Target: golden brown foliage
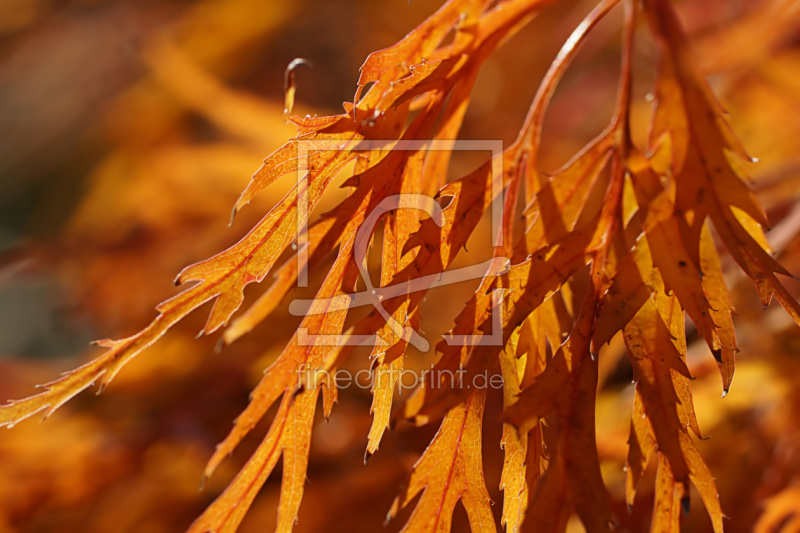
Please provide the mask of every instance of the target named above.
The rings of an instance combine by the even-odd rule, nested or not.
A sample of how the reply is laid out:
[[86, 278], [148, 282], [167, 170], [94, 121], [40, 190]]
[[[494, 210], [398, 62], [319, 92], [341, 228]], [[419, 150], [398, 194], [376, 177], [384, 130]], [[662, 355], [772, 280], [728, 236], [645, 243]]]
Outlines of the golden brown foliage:
[[[234, 205], [234, 215], [289, 173], [299, 179], [241, 240], [214, 256], [182, 270], [175, 284], [195, 283], [157, 307], [158, 316], [140, 332], [124, 339], [98, 341], [105, 353], [47, 385], [40, 394], [0, 406], [0, 426], [11, 426], [37, 413], [48, 415], [93, 383], [102, 390], [122, 368], [200, 306], [213, 302], [201, 335], [223, 329], [221, 344], [230, 344], [273, 316], [307, 267], [316, 286], [315, 298], [283, 351], [270, 364], [229, 433], [208, 461], [203, 476], [208, 479], [266, 416], [270, 419], [268, 431], [237, 475], [188, 529], [198, 533], [235, 531], [278, 464], [282, 478], [277, 511], [277, 532], [293, 530], [305, 489], [319, 397], [324, 418], [329, 418], [339, 393], [331, 375], [353, 363], [356, 336], [375, 336], [368, 362], [374, 381], [365, 459], [377, 453], [386, 429], [397, 423], [441, 424], [391, 506], [387, 521], [412, 506], [403, 531], [450, 531], [459, 500], [474, 532], [498, 529], [484, 475], [484, 412], [490, 402], [502, 403], [502, 526], [508, 531], [563, 532], [575, 514], [588, 532], [605, 531], [617, 525], [637, 527], [609, 492], [598, 434], [598, 389], [623, 341], [635, 380], [624, 486], [626, 503], [631, 510], [642, 479], [652, 480], [654, 495], [651, 531], [679, 530], [682, 509], [688, 513], [693, 486], [708, 511], [714, 533], [723, 531], [723, 514], [716, 482], [694, 439], [703, 437], [694, 408], [686, 334], [688, 317], [718, 366], [725, 396], [732, 384], [737, 343], [730, 292], [736, 287], [716, 246], [719, 242], [753, 283], [764, 308], [775, 298], [800, 325], [800, 306], [782, 282], [790, 272], [776, 260], [764, 234], [769, 221], [746, 178], [747, 155], [704, 76], [681, 23], [669, 0], [602, 0], [576, 28], [548, 69], [514, 143], [459, 179], [446, 180], [453, 151], [427, 147], [457, 139], [481, 67], [550, 2], [542, 0], [450, 0], [395, 45], [371, 54], [363, 65], [355, 96], [342, 115], [289, 117], [298, 135], [265, 159]], [[582, 45], [618, 4], [624, 6], [618, 97], [610, 124], [558, 171], [549, 176], [541, 168], [543, 118], [557, 86]], [[440, 355], [427, 378], [393, 411], [400, 373], [422, 322], [422, 305], [435, 280], [462, 264], [460, 256], [496, 204], [503, 210], [488, 269], [437, 350]], [[633, 142], [634, 52], [650, 37], [659, 54], [647, 143]], [[380, 288], [387, 288], [370, 314], [351, 314], [359, 284], [372, 288], [366, 264], [378, 212], [382, 217]], [[798, 497], [791, 486], [772, 497], [759, 527], [795, 520], [788, 510]], [[185, 70], [172, 81], [179, 86], [195, 74], [176, 52], [165, 49], [153, 69]], [[272, 285], [240, 316], [245, 286], [270, 280]], [[342, 172], [353, 171], [341, 185], [348, 194], [316, 218]], [[296, 84], [291, 70], [286, 73], [286, 114], [294, 105]], [[480, 376], [502, 374], [502, 388], [476, 387]], [[430, 192], [429, 206], [402, 198]], [[207, 92], [225, 96], [225, 90], [208, 82]], [[495, 333], [500, 342], [474, 341]], [[464, 335], [474, 339], [462, 344], [448, 342]], [[656, 465], [655, 479], [646, 475], [650, 462]], [[426, 209], [431, 217], [418, 218], [413, 210]]]

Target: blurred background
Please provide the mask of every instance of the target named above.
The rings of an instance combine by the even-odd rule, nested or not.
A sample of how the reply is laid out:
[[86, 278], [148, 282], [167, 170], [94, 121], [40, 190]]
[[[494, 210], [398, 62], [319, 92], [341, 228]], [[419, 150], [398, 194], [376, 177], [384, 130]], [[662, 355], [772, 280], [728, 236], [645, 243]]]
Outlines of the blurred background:
[[[370, 52], [393, 44], [439, 6], [439, 1], [302, 0], [0, 0], [0, 402], [32, 394], [34, 387], [100, 353], [87, 345], [93, 339], [131, 335], [155, 317], [154, 305], [177, 292], [171, 282], [182, 267], [205, 258], [237, 241], [285, 192], [287, 184], [277, 183], [227, 226], [231, 206], [263, 159], [295, 133], [283, 120], [283, 70], [294, 57], [307, 58], [314, 67], [297, 70], [296, 114], [337, 114], [354, 95], [359, 66]], [[197, 312], [130, 364], [101, 396], [83, 393], [43, 424], [30, 420], [0, 434], [0, 532], [171, 532], [184, 530], [227, 484], [255, 446], [266, 427], [259, 427], [200, 493], [198, 486], [205, 463], [247, 401], [249, 392], [286, 343], [297, 322], [284, 311], [220, 353], [213, 352], [217, 337], [194, 339], [206, 318]], [[800, 508], [800, 333], [781, 309], [762, 310], [750, 281], [730, 271], [741, 351], [731, 393], [722, 401], [718, 370], [703, 344], [694, 343], [690, 355], [696, 411], [707, 440], [698, 445], [715, 474], [729, 531], [780, 531]], [[774, 225], [769, 237], [784, 266], [800, 275], [800, 8], [791, 0], [710, 0], [677, 2], [701, 64], [749, 152], [761, 161], [747, 169]], [[315, 427], [308, 483], [297, 531], [372, 531], [382, 522], [401, 482], [437, 428], [399, 429], [384, 437], [380, 451], [365, 468], [361, 462], [370, 423], [368, 390], [343, 393], [330, 421]], [[540, 79], [566, 38], [595, 2], [563, 0], [550, 7], [486, 64], [476, 87], [460, 138], [514, 140]], [[547, 115], [542, 165], [554, 171], [607, 124], [612, 112], [618, 74], [620, 13], [618, 9], [596, 30], [561, 85]], [[602, 389], [598, 405], [598, 444], [621, 531], [643, 531], [652, 510], [652, 479], [644, 480], [631, 513], [624, 507], [624, 466], [633, 389], [623, 348], [613, 344], [601, 359]], [[642, 31], [636, 58], [634, 136], [643, 145], [655, 53]], [[272, 475], [241, 529], [246, 532], [272, 529], [281, 476]], [[484, 451], [487, 484], [496, 503], [502, 462], [499, 425], [487, 415]], [[710, 531], [710, 523], [695, 494], [686, 531]], [[464, 175], [472, 165], [455, 157], [451, 176]], [[462, 531], [467, 517], [458, 507], [454, 531]], [[787, 285], [797, 298], [800, 288], [796, 282]], [[250, 287], [249, 300], [265, 288]], [[386, 529], [402, 527], [403, 515]]]

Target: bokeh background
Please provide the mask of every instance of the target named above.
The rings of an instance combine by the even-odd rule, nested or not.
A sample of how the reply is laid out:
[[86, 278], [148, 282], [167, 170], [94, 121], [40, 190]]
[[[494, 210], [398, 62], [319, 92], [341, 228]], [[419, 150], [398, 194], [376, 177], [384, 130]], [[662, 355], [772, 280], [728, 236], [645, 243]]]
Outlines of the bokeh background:
[[[354, 95], [359, 67], [369, 52], [393, 44], [438, 7], [439, 1], [405, 0], [0, 0], [0, 402], [32, 394], [34, 387], [100, 353], [87, 345], [93, 339], [131, 335], [155, 317], [154, 305], [175, 293], [172, 280], [181, 267], [205, 258], [238, 240], [280, 197], [289, 183], [279, 183], [228, 224], [231, 205], [263, 158], [294, 134], [283, 118], [283, 68], [298, 56], [314, 65], [297, 71], [297, 114], [334, 114]], [[283, 308], [258, 329], [216, 354], [216, 337], [194, 339], [204, 320], [201, 312], [193, 315], [129, 365], [100, 397], [85, 391], [42, 425], [36, 419], [0, 433], [0, 532], [171, 532], [184, 530], [228, 483], [266, 429], [259, 427], [200, 492], [198, 486], [205, 463], [247, 401], [247, 394], [283, 347], [297, 323]], [[792, 523], [798, 529], [800, 502], [800, 332], [781, 309], [762, 310], [750, 281], [730, 270], [741, 352], [731, 393], [723, 400], [716, 367], [704, 344], [693, 343], [689, 359], [700, 427], [709, 439], [698, 444], [716, 477], [729, 531], [778, 531]], [[769, 238], [789, 271], [800, 272], [800, 9], [794, 0], [709, 0], [676, 2], [702, 65], [747, 149], [761, 160], [747, 169], [774, 225]], [[400, 484], [437, 427], [400, 428], [385, 437], [380, 451], [365, 468], [362, 459], [370, 422], [368, 390], [344, 392], [329, 422], [320, 421], [314, 431], [309, 477], [297, 531], [374, 531], [381, 524]], [[566, 37], [593, 5], [591, 1], [561, 0], [514, 38], [483, 68], [460, 138], [513, 140], [539, 82]], [[611, 115], [618, 73], [620, 11], [599, 26], [560, 87], [547, 116], [542, 164], [553, 171], [603, 128]], [[651, 480], [644, 480], [632, 511], [624, 507], [624, 465], [633, 391], [623, 347], [613, 344], [601, 357], [601, 394], [598, 403], [598, 446], [621, 531], [643, 531], [652, 509]], [[643, 143], [655, 57], [652, 44], [643, 38], [635, 59], [634, 137]], [[269, 531], [274, 523], [280, 476], [273, 474], [256, 502], [241, 531]], [[487, 415], [484, 450], [487, 484], [496, 503], [502, 460], [497, 416]], [[428, 310], [444, 309], [426, 329], [429, 339], [446, 330], [458, 309], [433, 302]], [[696, 494], [685, 530], [710, 531], [710, 524]], [[466, 174], [473, 162], [454, 158], [452, 176]], [[465, 512], [458, 508], [454, 531], [465, 528]], [[434, 355], [421, 354], [416, 364], [427, 367]], [[252, 300], [261, 289], [251, 287], [246, 294]], [[398, 530], [402, 515], [385, 529]], [[796, 298], [800, 285], [787, 283]]]

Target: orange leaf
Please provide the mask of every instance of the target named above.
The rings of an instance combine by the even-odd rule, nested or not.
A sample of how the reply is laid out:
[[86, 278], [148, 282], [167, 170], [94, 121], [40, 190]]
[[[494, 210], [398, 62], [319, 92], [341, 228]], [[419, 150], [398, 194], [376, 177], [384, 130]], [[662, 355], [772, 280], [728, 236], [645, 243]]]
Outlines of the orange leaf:
[[472, 393], [466, 402], [453, 408], [445, 417], [439, 430], [428, 448], [414, 467], [407, 485], [392, 505], [388, 517], [394, 517], [400, 510], [410, 503], [419, 492], [424, 492], [403, 531], [422, 531], [449, 532], [453, 513], [456, 504], [460, 499], [466, 510], [473, 531], [490, 531], [496, 528], [490, 505], [491, 501], [485, 483], [481, 461], [481, 430], [486, 390], [479, 389]]

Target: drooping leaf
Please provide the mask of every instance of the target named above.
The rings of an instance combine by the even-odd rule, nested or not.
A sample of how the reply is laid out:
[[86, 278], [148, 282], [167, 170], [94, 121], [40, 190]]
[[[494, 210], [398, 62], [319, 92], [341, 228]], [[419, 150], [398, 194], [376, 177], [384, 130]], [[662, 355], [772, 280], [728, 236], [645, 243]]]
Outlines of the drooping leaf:
[[474, 392], [465, 403], [450, 411], [444, 419], [441, 427], [428, 448], [415, 466], [408, 483], [393, 504], [388, 516], [393, 517], [420, 492], [424, 491], [413, 513], [403, 531], [427, 531], [444, 532], [449, 531], [455, 505], [460, 499], [466, 511], [473, 531], [491, 531], [496, 529], [490, 505], [491, 501], [485, 483], [481, 461], [481, 432], [486, 390], [479, 389]]

